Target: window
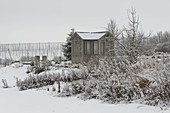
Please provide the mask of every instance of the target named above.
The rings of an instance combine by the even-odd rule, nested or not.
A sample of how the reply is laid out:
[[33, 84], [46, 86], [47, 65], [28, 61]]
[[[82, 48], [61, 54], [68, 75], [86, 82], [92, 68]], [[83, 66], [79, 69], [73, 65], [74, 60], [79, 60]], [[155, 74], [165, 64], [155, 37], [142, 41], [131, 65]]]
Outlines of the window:
[[91, 54], [90, 48], [91, 44], [90, 46], [90, 41], [87, 41], [86, 45], [87, 51], [86, 53], [89, 54]]
[[99, 41], [94, 41], [94, 53], [95, 55], [99, 53], [98, 42]]
[[84, 41], [84, 54], [87, 55], [91, 55], [89, 54], [93, 55], [97, 55], [99, 52], [99, 48], [98, 41]]
[[101, 52], [101, 54], [104, 54], [105, 50], [105, 43], [103, 42], [101, 42], [101, 48], [100, 46]]

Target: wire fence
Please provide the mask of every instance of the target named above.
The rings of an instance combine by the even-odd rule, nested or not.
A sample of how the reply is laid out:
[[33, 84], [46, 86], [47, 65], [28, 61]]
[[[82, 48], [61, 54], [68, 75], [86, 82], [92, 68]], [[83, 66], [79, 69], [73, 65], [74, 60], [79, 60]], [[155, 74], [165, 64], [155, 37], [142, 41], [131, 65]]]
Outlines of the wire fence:
[[64, 42], [49, 42], [45, 43], [21, 43], [5, 44], [0, 44], [0, 58], [3, 59], [9, 59], [18, 60], [23, 57], [29, 57], [42, 56], [46, 56], [51, 60], [55, 57], [63, 57], [62, 44], [63, 46]]

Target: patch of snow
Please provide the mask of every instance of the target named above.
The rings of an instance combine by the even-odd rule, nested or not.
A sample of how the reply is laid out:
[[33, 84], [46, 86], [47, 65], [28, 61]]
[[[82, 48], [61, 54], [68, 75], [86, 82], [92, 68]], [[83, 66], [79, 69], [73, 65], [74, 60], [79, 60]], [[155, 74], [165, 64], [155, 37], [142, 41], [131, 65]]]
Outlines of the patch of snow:
[[1, 79], [6, 79], [7, 83], [9, 86], [10, 87], [14, 87], [16, 84], [16, 78], [22, 79], [22, 80], [28, 76], [26, 72], [27, 70], [27, 68], [28, 66], [20, 64], [12, 64], [12, 65], [1, 68], [0, 69], [0, 87], [2, 87], [2, 85], [3, 85], [1, 81], [3, 80]]
[[57, 97], [56, 98], [55, 93], [49, 93], [48, 91], [42, 90], [35, 90], [19, 91], [18, 92], [16, 88], [4, 89], [0, 88], [0, 101], [1, 99], [0, 106], [0, 111], [3, 113], [163, 113], [169, 113], [170, 111], [169, 109], [163, 112], [160, 108], [156, 107], [138, 104], [110, 104], [102, 103], [99, 101], [94, 99], [85, 101], [81, 100], [76, 97], [67, 97], [69, 98], [63, 97]]

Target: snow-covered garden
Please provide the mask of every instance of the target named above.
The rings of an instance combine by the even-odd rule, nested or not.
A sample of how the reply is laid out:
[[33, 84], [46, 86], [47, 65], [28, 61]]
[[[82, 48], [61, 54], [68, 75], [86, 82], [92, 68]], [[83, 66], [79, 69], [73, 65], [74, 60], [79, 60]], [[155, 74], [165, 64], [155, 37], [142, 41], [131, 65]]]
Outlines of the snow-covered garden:
[[[70, 62], [61, 62], [64, 61], [61, 57], [57, 60], [50, 61], [43, 57], [44, 60], [40, 61], [39, 56], [36, 56], [34, 60], [28, 65], [30, 63], [21, 63], [19, 60], [13, 61], [10, 53], [11, 65], [5, 67], [3, 66], [0, 67], [0, 112], [5, 113], [128, 113], [170, 113], [170, 58], [169, 53], [170, 49], [169, 42], [170, 33], [166, 32], [164, 33], [160, 33], [156, 36], [150, 37], [150, 35], [146, 36], [142, 31], [139, 31], [139, 20], [134, 8], [128, 11], [128, 17], [129, 21], [128, 26], [119, 30], [113, 20], [108, 25], [108, 31], [112, 34], [104, 40], [112, 42], [106, 46], [107, 50], [104, 55], [90, 56], [87, 62], [82, 62], [82, 64], [73, 64]], [[71, 50], [72, 46], [68, 37], [67, 44], [63, 46], [64, 56], [69, 60], [71, 60]], [[2, 64], [7, 64], [2, 59]], [[70, 36], [75, 33], [73, 31]], [[88, 49], [92, 52], [92, 50]]]
[[126, 60], [122, 60], [119, 58], [113, 60], [109, 59], [101, 59], [99, 63], [92, 61], [86, 66], [79, 65], [66, 67], [55, 65], [47, 67], [48, 69], [38, 74], [34, 74], [34, 72], [27, 73], [29, 69], [30, 71], [31, 66], [18, 63], [15, 63], [9, 66], [3, 67], [0, 68], [0, 78], [2, 81], [0, 85], [0, 111], [4, 113], [72, 113], [85, 113], [89, 112], [102, 113], [144, 113], [142, 112], [151, 113], [169, 113], [170, 111], [169, 104], [170, 100], [169, 89], [169, 73], [170, 75], [169, 63], [163, 63], [160, 59], [141, 57], [138, 63], [131, 65]]

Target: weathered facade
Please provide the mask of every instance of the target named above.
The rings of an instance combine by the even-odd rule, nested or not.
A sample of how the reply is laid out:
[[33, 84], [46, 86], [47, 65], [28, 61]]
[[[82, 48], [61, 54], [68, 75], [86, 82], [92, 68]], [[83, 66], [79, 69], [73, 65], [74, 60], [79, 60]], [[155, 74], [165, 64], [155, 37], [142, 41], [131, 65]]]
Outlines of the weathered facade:
[[104, 31], [102, 32], [74, 32], [71, 36], [71, 49], [72, 47], [71, 51], [71, 55], [72, 63], [87, 63], [90, 59], [90, 58], [94, 57], [95, 58], [96, 56], [101, 57], [106, 55], [110, 48], [110, 47], [114, 47], [109, 45], [112, 45], [113, 40], [109, 40], [111, 36], [111, 35], [108, 31]]

